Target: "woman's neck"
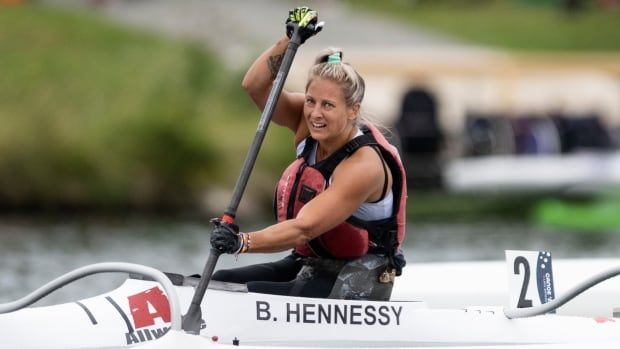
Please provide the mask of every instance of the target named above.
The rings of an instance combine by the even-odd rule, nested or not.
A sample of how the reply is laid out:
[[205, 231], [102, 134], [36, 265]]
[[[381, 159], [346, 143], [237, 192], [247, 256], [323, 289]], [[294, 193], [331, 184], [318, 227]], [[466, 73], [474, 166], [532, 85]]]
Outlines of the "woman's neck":
[[356, 136], [358, 129], [358, 127], [354, 125], [348, 132], [342, 133], [346, 136], [340, 137], [332, 142], [321, 141], [317, 143], [316, 161], [318, 162], [324, 160], [343, 146]]

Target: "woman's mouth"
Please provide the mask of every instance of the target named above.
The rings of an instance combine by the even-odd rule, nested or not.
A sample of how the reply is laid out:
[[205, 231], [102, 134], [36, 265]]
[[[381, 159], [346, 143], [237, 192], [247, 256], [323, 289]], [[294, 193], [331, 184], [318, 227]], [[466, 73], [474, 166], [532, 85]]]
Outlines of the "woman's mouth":
[[311, 122], [312, 127], [318, 129], [323, 128], [327, 126], [323, 123], [315, 122]]

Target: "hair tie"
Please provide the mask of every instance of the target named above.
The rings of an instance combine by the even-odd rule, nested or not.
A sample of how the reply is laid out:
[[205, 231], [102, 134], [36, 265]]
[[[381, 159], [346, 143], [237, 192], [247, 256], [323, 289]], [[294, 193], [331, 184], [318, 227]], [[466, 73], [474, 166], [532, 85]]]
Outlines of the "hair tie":
[[341, 52], [337, 52], [328, 56], [327, 61], [328, 64], [339, 64], [342, 62], [341, 59]]

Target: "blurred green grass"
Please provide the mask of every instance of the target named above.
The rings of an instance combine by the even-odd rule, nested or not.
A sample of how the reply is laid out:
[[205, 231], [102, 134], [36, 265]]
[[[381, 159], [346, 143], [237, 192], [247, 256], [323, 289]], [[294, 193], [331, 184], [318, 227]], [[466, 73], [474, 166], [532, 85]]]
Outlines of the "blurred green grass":
[[[241, 76], [228, 73], [213, 53], [194, 43], [169, 40], [121, 27], [89, 13], [74, 12], [34, 5], [4, 7], [0, 12], [0, 167], [0, 202], [3, 207], [40, 208], [63, 206], [105, 208], [124, 207], [147, 208], [193, 205], [202, 193], [216, 182], [233, 183], [253, 134], [247, 134], [258, 119], [258, 112], [240, 87]], [[274, 140], [266, 148], [268, 164], [283, 162], [286, 155], [274, 145]]]
[[580, 10], [569, 11], [561, 6], [564, 1], [504, 0], [387, 0], [383, 1], [365, 0], [347, 0], [351, 6], [372, 11], [376, 14], [382, 13], [389, 17], [430, 29], [452, 37], [476, 44], [511, 50], [524, 51], [620, 51], [620, 9], [603, 10], [592, 1], [584, 1], [584, 7]]

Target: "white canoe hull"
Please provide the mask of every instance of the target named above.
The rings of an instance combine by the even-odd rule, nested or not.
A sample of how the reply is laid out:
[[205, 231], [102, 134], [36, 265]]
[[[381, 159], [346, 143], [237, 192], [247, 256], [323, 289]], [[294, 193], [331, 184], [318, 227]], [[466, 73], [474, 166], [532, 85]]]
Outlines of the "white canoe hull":
[[[183, 341], [200, 341], [200, 346], [229, 345], [238, 340], [241, 345], [300, 347], [382, 347], [510, 345], [537, 344], [587, 345], [609, 343], [620, 343], [620, 321], [610, 318], [548, 315], [519, 319], [506, 319], [502, 307], [480, 306], [461, 309], [445, 309], [429, 308], [425, 302], [407, 301], [378, 302], [317, 299], [279, 296], [209, 289], [202, 305], [203, 317], [206, 323], [200, 337], [178, 334], [169, 337], [181, 338], [172, 347], [184, 346]], [[170, 317], [167, 298], [155, 282], [128, 279], [122, 286], [112, 292], [77, 302], [45, 307], [34, 307], [0, 316], [0, 329], [3, 347], [12, 348], [71, 348], [122, 347], [147, 344], [162, 345], [167, 341], [155, 341], [168, 331]], [[194, 289], [190, 286], [176, 286], [183, 313], [188, 308]], [[609, 303], [607, 308], [612, 308], [615, 298], [600, 296], [605, 292], [592, 290]], [[458, 297], [458, 286], [452, 289], [451, 297]], [[410, 274], [398, 283], [407, 285]], [[397, 291], [395, 297], [402, 298], [405, 292]], [[490, 279], [500, 283], [499, 276]]]
[[[424, 300], [430, 308], [461, 308], [474, 305], [484, 305], [509, 306], [508, 264], [503, 261], [471, 261], [465, 262], [418, 263], [408, 265], [403, 271], [403, 276], [398, 278], [392, 294], [391, 300]], [[562, 315], [599, 316], [612, 317], [614, 308], [620, 308], [620, 276], [608, 280], [592, 288], [557, 310], [557, 314]], [[620, 259], [602, 258], [598, 259], [557, 259], [553, 261], [553, 271], [556, 295], [561, 295], [578, 283], [598, 273], [620, 265]]]
[[[140, 346], [140, 348], [149, 349], [191, 348], [196, 349], [227, 348], [238, 348], [237, 346], [222, 344], [215, 344], [201, 337], [189, 335], [181, 331], [172, 331], [159, 340], [150, 342]], [[584, 343], [564, 343], [562, 344], [534, 344], [525, 346], [523, 345], [507, 345], [471, 346], [449, 346], [450, 349], [548, 349], [584, 349]], [[596, 349], [617, 349], [619, 343], [615, 342], [596, 343]], [[317, 347], [306, 347], [284, 346], [277, 348], [282, 349], [314, 349]], [[243, 345], [243, 348], [252, 349], [264, 349], [266, 346], [249, 346]], [[353, 346], [346, 346], [342, 347], [330, 347], [330, 349], [339, 349], [350, 348]], [[428, 347], [422, 346], [415, 346], [419, 349], [430, 348], [436, 349], [437, 346]], [[406, 347], [394, 347], [391, 349], [408, 348]]]

